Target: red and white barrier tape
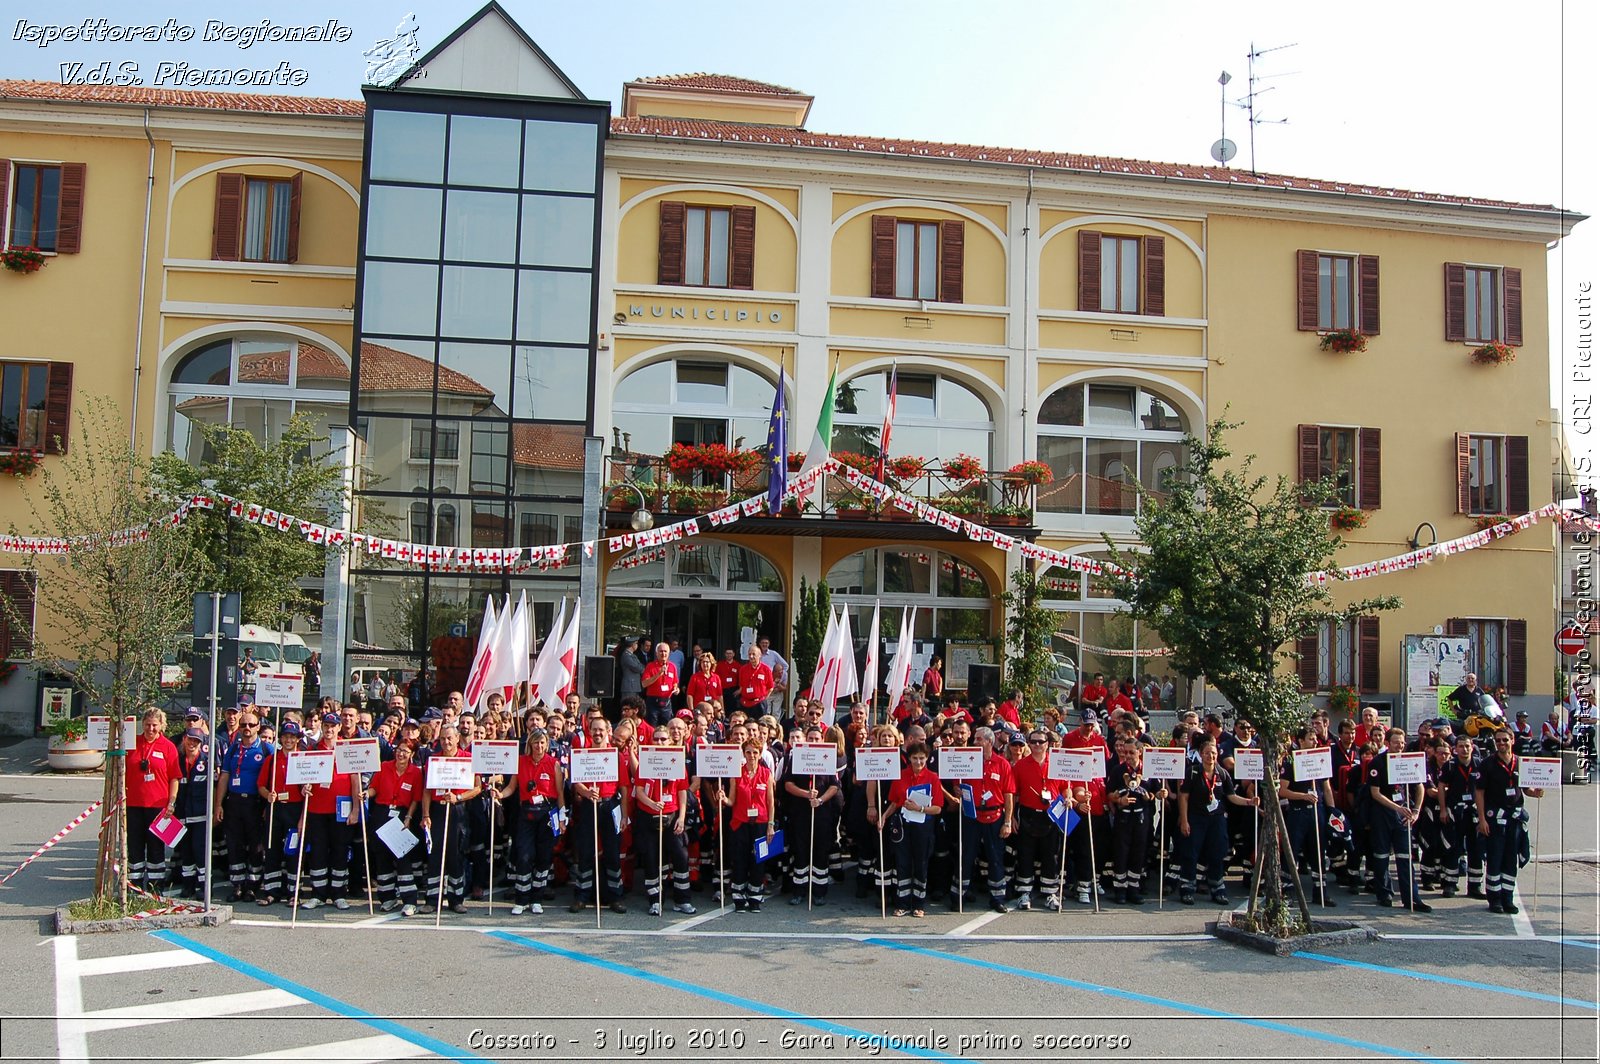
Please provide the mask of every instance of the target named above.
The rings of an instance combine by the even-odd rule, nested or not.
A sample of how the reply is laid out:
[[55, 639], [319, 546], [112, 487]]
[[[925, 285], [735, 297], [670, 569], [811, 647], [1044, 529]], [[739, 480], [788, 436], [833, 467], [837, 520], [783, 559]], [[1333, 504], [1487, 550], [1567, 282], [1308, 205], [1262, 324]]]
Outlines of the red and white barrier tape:
[[17, 868], [0, 880], [2, 886], [35, 860], [52, 848], [69, 833], [83, 822], [97, 809], [101, 806], [102, 801], [95, 801], [32, 854], [21, 863]]

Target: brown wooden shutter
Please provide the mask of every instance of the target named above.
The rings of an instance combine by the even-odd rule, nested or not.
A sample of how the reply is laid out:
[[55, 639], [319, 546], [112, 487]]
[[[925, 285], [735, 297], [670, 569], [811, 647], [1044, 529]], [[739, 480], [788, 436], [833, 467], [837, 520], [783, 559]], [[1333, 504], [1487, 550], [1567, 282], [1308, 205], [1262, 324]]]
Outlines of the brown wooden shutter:
[[730, 207], [730, 232], [729, 287], [734, 289], [751, 290], [754, 284], [755, 207], [748, 205]]
[[1357, 258], [1359, 314], [1358, 330], [1367, 335], [1379, 335], [1380, 329], [1379, 261], [1378, 256], [1368, 256], [1364, 255]]
[[[1297, 452], [1298, 456], [1297, 479], [1300, 484], [1307, 484], [1317, 480], [1320, 463], [1320, 436], [1319, 425], [1299, 425], [1297, 431]], [[1312, 505], [1311, 498], [1303, 495], [1301, 502], [1306, 505]]]
[[1519, 515], [1529, 511], [1529, 438], [1525, 436], [1506, 436], [1505, 440], [1506, 452], [1506, 505], [1508, 514]]
[[73, 362], [50, 362], [47, 381], [45, 409], [45, 439], [44, 452], [48, 454], [66, 454], [68, 450], [70, 426], [70, 413], [72, 393]]
[[1444, 268], [1445, 283], [1444, 302], [1444, 329], [1446, 341], [1459, 342], [1465, 340], [1465, 266], [1458, 263], [1445, 263]]
[[1078, 235], [1078, 310], [1083, 311], [1101, 311], [1101, 232], [1081, 230]]
[[244, 179], [241, 174], [218, 174], [214, 212], [213, 259], [223, 261], [239, 261], [240, 257], [242, 217], [244, 190]]
[[9, 159], [0, 158], [0, 247], [10, 247], [10, 217], [9, 182], [11, 170], [11, 163]]
[[1312, 250], [1297, 250], [1296, 255], [1296, 300], [1297, 328], [1301, 331], [1317, 331], [1319, 326], [1318, 252]]
[[946, 220], [939, 223], [940, 250], [939, 269], [939, 302], [960, 303], [964, 301], [964, 222], [957, 220]]
[[17, 614], [29, 622], [29, 628], [16, 628], [12, 626], [9, 612], [0, 606], [0, 661], [16, 658], [27, 658], [32, 654], [36, 595], [33, 575], [25, 571], [13, 570], [0, 573], [0, 595], [10, 600]]
[[1141, 242], [1143, 254], [1143, 314], [1155, 316], [1164, 316], [1165, 310], [1164, 280], [1165, 276], [1164, 253], [1164, 237], [1152, 236], [1143, 238]]
[[1469, 471], [1471, 454], [1470, 449], [1470, 435], [1458, 433], [1455, 436], [1457, 492], [1457, 514], [1466, 514], [1470, 512]]
[[302, 173], [296, 173], [291, 179], [291, 187], [286, 256], [286, 262], [293, 263], [298, 261], [299, 253], [300, 220], [302, 197]]
[[1380, 663], [1379, 620], [1378, 616], [1363, 616], [1356, 619], [1357, 633], [1357, 689], [1363, 693], [1376, 693], [1380, 688]]
[[1508, 694], [1523, 695], [1527, 693], [1527, 622], [1523, 619], [1511, 619], [1506, 621], [1506, 685]]
[[1505, 267], [1502, 272], [1505, 328], [1504, 343], [1513, 346], [1520, 346], [1523, 342], [1522, 284], [1520, 268]]
[[86, 179], [86, 165], [82, 163], [66, 163], [61, 166], [61, 178], [56, 252], [60, 254], [77, 254], [81, 249], [82, 225]]
[[1461, 618], [1450, 618], [1446, 620], [1445, 633], [1449, 637], [1462, 638], [1469, 636], [1469, 623], [1467, 619]]
[[895, 298], [896, 219], [892, 216], [874, 215], [871, 219], [870, 265], [871, 269], [871, 297], [876, 298]]
[[1297, 670], [1301, 689], [1307, 691], [1315, 691], [1318, 687], [1318, 673], [1319, 639], [1317, 634], [1298, 636], [1295, 641], [1295, 647], [1298, 658]]
[[662, 201], [659, 205], [658, 261], [658, 285], [680, 285], [684, 283], [686, 203], [673, 201]]
[[1361, 428], [1358, 432], [1358, 444], [1357, 471], [1358, 489], [1357, 506], [1364, 510], [1375, 510], [1381, 507], [1381, 430], [1377, 428]]

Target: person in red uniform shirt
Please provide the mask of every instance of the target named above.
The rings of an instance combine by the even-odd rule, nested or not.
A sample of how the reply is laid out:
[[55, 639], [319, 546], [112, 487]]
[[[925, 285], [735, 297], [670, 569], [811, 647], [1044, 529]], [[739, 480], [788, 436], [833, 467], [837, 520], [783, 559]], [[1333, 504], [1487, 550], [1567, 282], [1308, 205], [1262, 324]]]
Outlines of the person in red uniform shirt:
[[515, 829], [516, 864], [513, 878], [514, 896], [512, 916], [528, 912], [539, 916], [543, 911], [541, 900], [551, 885], [555, 842], [565, 818], [565, 774], [558, 759], [550, 753], [548, 732], [541, 728], [531, 728], [526, 738], [524, 754], [519, 760], [517, 778], [507, 782], [500, 795], [503, 799], [516, 792], [520, 798]]
[[1013, 825], [1017, 856], [1014, 871], [1014, 885], [1017, 895], [1017, 909], [1025, 911], [1032, 908], [1031, 895], [1037, 871], [1038, 884], [1051, 911], [1059, 911], [1061, 833], [1048, 813], [1051, 804], [1066, 791], [1067, 783], [1048, 776], [1049, 736], [1043, 729], [1036, 729], [1028, 735], [1028, 753], [1012, 767], [1016, 802], [1016, 818]]
[[[152, 708], [143, 713], [141, 734], [136, 738], [135, 748], [127, 753], [129, 760], [126, 776], [126, 801], [128, 809], [128, 881], [153, 892], [166, 878], [165, 846], [150, 830], [151, 824], [162, 815], [174, 813], [181, 773], [177, 747], [165, 736], [166, 716], [162, 711]], [[114, 718], [109, 724], [118, 726]]]
[[[435, 895], [435, 906], [446, 907], [456, 914], [465, 913], [466, 859], [469, 836], [469, 825], [465, 806], [482, 793], [482, 786], [477, 776], [473, 776], [471, 786], [463, 788], [425, 788], [422, 793], [422, 823], [434, 839], [427, 885], [428, 893]], [[449, 758], [466, 756], [460, 745], [461, 736], [458, 726], [446, 725], [440, 732], [439, 745], [430, 758]], [[443, 807], [454, 807], [447, 818]], [[425, 903], [423, 911], [432, 911]]]
[[[618, 766], [617, 781], [592, 784], [573, 783], [572, 787], [574, 799], [570, 834], [576, 874], [573, 878], [574, 900], [569, 907], [570, 912], [581, 912], [594, 895], [597, 871], [602, 876], [600, 901], [616, 913], [623, 914], [628, 910], [622, 902], [621, 837], [628, 824], [631, 761], [626, 751], [613, 746], [611, 727], [602, 715], [589, 719], [587, 751], [617, 750]], [[601, 869], [595, 869], [596, 831], [601, 855]]]
[[1109, 751], [1105, 739], [1099, 731], [1099, 715], [1093, 710], [1085, 709], [1080, 711], [1080, 722], [1078, 727], [1068, 732], [1062, 737], [1061, 746], [1066, 749], [1083, 749], [1097, 746], [1106, 751], [1109, 759]]
[[257, 900], [258, 906], [267, 907], [282, 899], [292, 899], [294, 892], [294, 854], [290, 852], [291, 838], [297, 850], [304, 802], [304, 787], [287, 785], [288, 754], [299, 750], [303, 730], [295, 720], [285, 720], [280, 727], [277, 751], [266, 758], [259, 776], [258, 792], [269, 805], [267, 840], [261, 893]]
[[1082, 686], [1077, 702], [1080, 709], [1092, 709], [1098, 712], [1104, 709], [1109, 692], [1104, 682], [1104, 675], [1100, 673], [1095, 673], [1090, 683]]
[[1021, 730], [1021, 722], [1020, 713], [1023, 703], [1023, 692], [1019, 689], [1013, 689], [1006, 701], [997, 708], [997, 716], [1015, 729]]
[[761, 905], [754, 848], [758, 838], [764, 837], [770, 841], [774, 835], [775, 788], [770, 768], [761, 761], [765, 746], [759, 738], [746, 737], [741, 746], [745, 760], [739, 775], [727, 786], [719, 779], [716, 793], [720, 805], [731, 810], [728, 877], [736, 912], [760, 913]]
[[[376, 837], [377, 828], [392, 819], [399, 820], [406, 831], [413, 831], [424, 783], [421, 769], [413, 763], [413, 751], [403, 743], [393, 749], [393, 759], [382, 763], [378, 772], [373, 774], [365, 796], [374, 799], [376, 816], [369, 826]], [[374, 836], [368, 847], [372, 860], [376, 896], [381, 900], [381, 910], [386, 913], [402, 907], [403, 916], [415, 915], [418, 896], [416, 879], [421, 867], [422, 846], [415, 846], [402, 857], [396, 857], [385, 842]]]
[[896, 845], [896, 864], [898, 876], [898, 900], [895, 916], [925, 917], [928, 870], [934, 844], [936, 827], [945, 799], [942, 783], [928, 767], [929, 751], [925, 743], [913, 742], [906, 747], [907, 766], [891, 789], [885, 820], [898, 823], [902, 830]]
[[717, 673], [717, 663], [711, 654], [705, 653], [698, 659], [696, 672], [690, 677], [685, 686], [687, 702], [691, 706], [722, 698], [724, 690], [723, 677]]
[[[1069, 855], [1078, 903], [1093, 904], [1092, 891], [1103, 891], [1099, 884], [1100, 870], [1096, 865], [1105, 863], [1112, 857], [1106, 803], [1106, 779], [1102, 777], [1088, 781], [1076, 781], [1069, 784], [1073, 808], [1080, 819], [1079, 826], [1069, 835]], [[1098, 744], [1104, 750], [1104, 743], [1101, 739]]]
[[991, 728], [981, 727], [974, 732], [975, 743], [982, 749], [982, 778], [964, 782], [959, 785], [970, 792], [976, 818], [961, 817], [964, 836], [959, 888], [963, 893], [967, 890], [974, 874], [977, 860], [982, 856], [987, 866], [992, 910], [997, 913], [1007, 912], [1006, 899], [1007, 881], [1004, 857], [1005, 839], [1009, 838], [1014, 817], [1015, 789], [1010, 763], [994, 750], [995, 734]]
[[931, 658], [929, 665], [922, 676], [923, 697], [931, 704], [942, 695], [944, 687], [944, 678], [941, 670], [942, 660], [941, 656], [936, 655]]
[[756, 716], [775, 687], [773, 675], [769, 667], [762, 662], [762, 655], [759, 646], [751, 645], [746, 663], [740, 666], [738, 674], [738, 704], [748, 715]]
[[[360, 774], [341, 773], [335, 770], [329, 783], [309, 785], [306, 801], [306, 834], [302, 844], [309, 848], [305, 861], [313, 896], [302, 901], [301, 908], [310, 910], [328, 902], [341, 911], [349, 907], [345, 896], [348, 885], [351, 826], [359, 822], [361, 783]], [[322, 739], [318, 749], [333, 751], [340, 721], [339, 714], [330, 712], [323, 715]], [[342, 816], [340, 807], [347, 804]]]
[[[638, 779], [633, 786], [633, 806], [641, 815], [635, 826], [634, 840], [640, 873], [644, 876], [650, 916], [661, 915], [662, 881], [665, 870], [671, 871], [674, 911], [691, 915], [696, 911], [690, 900], [690, 879], [686, 827], [688, 779], [687, 772], [676, 779]], [[656, 747], [682, 747], [681, 724], [676, 729], [670, 724], [656, 732]]]
[[676, 666], [670, 660], [671, 648], [667, 642], [657, 643], [654, 659], [645, 665], [641, 677], [642, 689], [646, 704], [645, 720], [654, 727], [664, 724], [673, 716], [672, 698], [680, 692], [680, 680]]
[[725, 707], [734, 707], [738, 705], [738, 675], [741, 664], [734, 649], [730, 647], [724, 650], [722, 659], [716, 663], [715, 669], [723, 684], [723, 690], [720, 696]]

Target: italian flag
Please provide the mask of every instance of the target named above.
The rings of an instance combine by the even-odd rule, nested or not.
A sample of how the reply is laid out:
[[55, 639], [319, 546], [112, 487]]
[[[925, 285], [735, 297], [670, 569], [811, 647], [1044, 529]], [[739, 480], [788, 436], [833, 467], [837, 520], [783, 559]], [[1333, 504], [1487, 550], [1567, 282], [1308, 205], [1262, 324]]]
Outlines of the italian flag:
[[811, 470], [822, 465], [830, 457], [833, 426], [833, 417], [837, 395], [837, 368], [837, 362], [830, 377], [817, 422], [815, 433], [806, 451], [806, 458], [798, 476], [802, 477]]

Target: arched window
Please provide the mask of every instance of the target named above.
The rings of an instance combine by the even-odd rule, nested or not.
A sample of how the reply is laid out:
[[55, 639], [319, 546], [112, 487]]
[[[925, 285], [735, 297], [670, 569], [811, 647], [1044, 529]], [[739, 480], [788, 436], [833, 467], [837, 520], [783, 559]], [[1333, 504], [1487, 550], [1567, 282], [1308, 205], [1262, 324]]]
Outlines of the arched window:
[[636, 456], [657, 457], [665, 454], [674, 443], [703, 444], [718, 443], [731, 447], [752, 449], [764, 446], [775, 387], [774, 380], [742, 365], [710, 356], [685, 355], [674, 361], [657, 362], [635, 370], [616, 384], [613, 403], [614, 447]]
[[1139, 512], [1135, 482], [1158, 494], [1174, 473], [1188, 461], [1182, 441], [1188, 426], [1175, 404], [1154, 392], [1132, 384], [1091, 382], [1069, 385], [1050, 394], [1039, 408], [1037, 437], [1038, 457], [1053, 468], [1054, 482], [1038, 489], [1037, 508], [1040, 512], [1100, 516], [1132, 517]]
[[[1157, 694], [1169, 679], [1182, 688], [1182, 678], [1174, 675], [1168, 657], [1150, 653], [1164, 648], [1160, 633], [1131, 616], [1122, 600], [1116, 598], [1109, 579], [1101, 575], [1054, 566], [1040, 576], [1045, 606], [1058, 611], [1054, 642], [1056, 651], [1076, 663], [1077, 673], [1086, 683], [1098, 672], [1109, 682], [1134, 678], [1144, 690], [1153, 677]], [[1083, 557], [1108, 561], [1105, 552], [1088, 552]]]
[[852, 631], [858, 639], [865, 639], [864, 625], [869, 625], [874, 604], [893, 609], [897, 626], [900, 606], [918, 606], [915, 630], [917, 639], [988, 639], [993, 633], [993, 594], [983, 573], [964, 559], [945, 552], [922, 547], [896, 546], [869, 549], [848, 556], [832, 566], [826, 578], [835, 601], [850, 608]]
[[[932, 461], [966, 453], [977, 457], [987, 465], [993, 465], [993, 415], [987, 402], [974, 390], [954, 378], [941, 375], [900, 371], [897, 378], [895, 410], [889, 456], [916, 455]], [[888, 373], [879, 371], [856, 376], [840, 385], [835, 406], [833, 447], [837, 451], [852, 451], [876, 458], [881, 448], [881, 432], [887, 400]]]
[[185, 355], [175, 366], [168, 389], [168, 448], [195, 464], [206, 459], [197, 423], [225, 424], [250, 431], [263, 445], [276, 441], [294, 413], [310, 413], [316, 420], [320, 435], [325, 435], [329, 425], [347, 415], [349, 396], [349, 368], [340, 357], [314, 344], [290, 338], [238, 337], [209, 343]]

